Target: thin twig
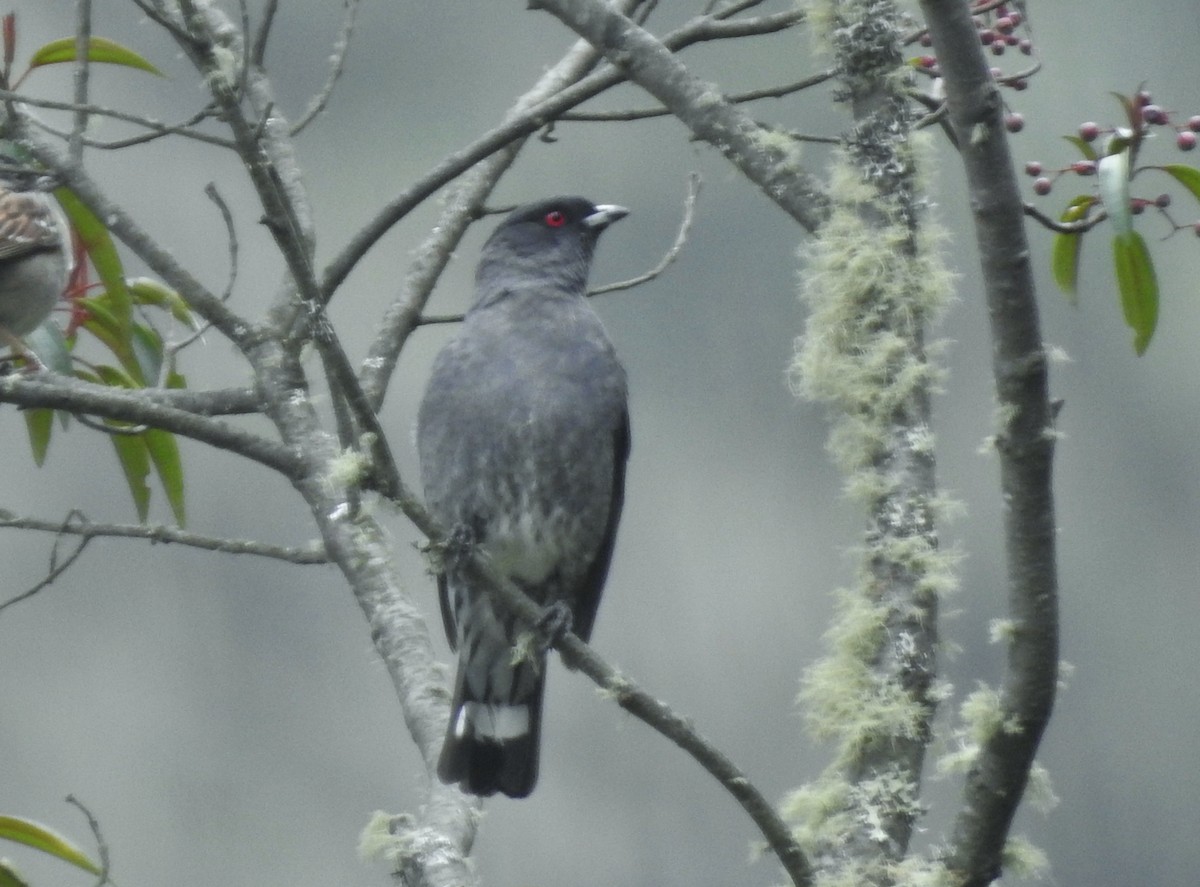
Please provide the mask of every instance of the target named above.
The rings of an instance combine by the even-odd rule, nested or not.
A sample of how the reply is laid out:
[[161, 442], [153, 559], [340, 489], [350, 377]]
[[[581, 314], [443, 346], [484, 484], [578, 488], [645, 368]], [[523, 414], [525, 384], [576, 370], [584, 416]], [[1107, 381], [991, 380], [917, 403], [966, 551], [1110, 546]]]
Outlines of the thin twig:
[[1033, 204], [1024, 201], [1022, 205], [1024, 214], [1032, 218], [1046, 228], [1061, 234], [1081, 234], [1090, 230], [1108, 218], [1107, 211], [1102, 209], [1095, 214], [1075, 222], [1062, 222], [1044, 214]]
[[55, 525], [51, 531], [56, 533], [56, 538], [52, 547], [49, 568], [46, 576], [32, 587], [0, 604], [0, 612], [7, 608], [32, 597], [51, 584], [75, 563], [92, 540], [88, 537], [81, 537], [76, 547], [67, 556], [61, 564], [58, 559], [58, 546], [64, 537], [69, 526], [75, 519], [83, 517], [79, 511], [72, 510], [65, 520]]
[[5, 528], [54, 533], [61, 536], [76, 536], [89, 539], [98, 538], [136, 539], [165, 544], [175, 544], [206, 551], [227, 554], [248, 555], [300, 565], [315, 565], [329, 563], [322, 544], [316, 541], [302, 546], [282, 546], [249, 539], [237, 539], [201, 534], [166, 525], [103, 523], [92, 522], [79, 512], [73, 512], [66, 521], [53, 521], [39, 518], [18, 516], [0, 511], [0, 530]]
[[292, 125], [290, 131], [293, 136], [298, 134], [324, 110], [336, 84], [343, 72], [354, 29], [359, 0], [342, 0], [345, 11], [341, 28], [330, 58], [330, 69], [326, 81], [313, 97], [306, 109]]
[[88, 125], [88, 113], [80, 109], [88, 103], [90, 72], [90, 57], [89, 50], [91, 34], [91, 0], [77, 0], [77, 8], [75, 42], [74, 89], [74, 99], [77, 109], [74, 114], [74, 121], [68, 144], [68, 152], [73, 164], [81, 165], [83, 161], [83, 137]]
[[278, 0], [267, 0], [263, 12], [263, 19], [254, 37], [250, 58], [253, 65], [258, 68], [263, 68], [266, 49], [274, 19], [278, 6]]
[[[322, 292], [326, 301], [363, 257], [388, 230], [439, 189], [477, 163], [517, 140], [535, 132], [570, 109], [626, 80], [625, 72], [607, 66], [506, 121], [465, 148], [448, 155], [436, 166], [377, 212], [376, 216], [360, 229], [326, 268], [321, 279]], [[743, 30], [723, 27], [732, 24], [700, 16], [660, 39], [666, 49], [677, 51], [699, 42], [747, 35]], [[752, 33], [766, 33], [793, 26], [804, 19], [806, 12], [797, 9], [755, 21], [750, 27]]]
[[98, 877], [97, 887], [110, 883], [109, 877], [110, 869], [110, 854], [108, 845], [102, 834], [97, 818], [93, 815], [89, 809], [72, 794], [65, 797], [66, 802], [78, 808], [86, 818], [96, 844], [98, 855], [100, 859], [100, 871]]
[[[774, 87], [769, 87], [725, 96], [725, 100], [733, 104], [741, 104], [768, 98], [780, 98], [825, 82], [836, 76], [836, 71], [831, 69], [810, 76], [794, 82]], [[619, 111], [575, 111], [564, 113], [558, 118], [560, 121], [589, 122], [631, 121], [669, 116], [670, 112], [664, 108], [644, 108]]]
[[632, 278], [591, 289], [587, 295], [591, 297], [611, 292], [633, 288], [657, 278], [677, 259], [688, 239], [694, 219], [695, 210], [702, 183], [699, 173], [693, 171], [689, 176], [687, 194], [684, 201], [682, 219], [674, 242], [658, 264], [647, 272]]

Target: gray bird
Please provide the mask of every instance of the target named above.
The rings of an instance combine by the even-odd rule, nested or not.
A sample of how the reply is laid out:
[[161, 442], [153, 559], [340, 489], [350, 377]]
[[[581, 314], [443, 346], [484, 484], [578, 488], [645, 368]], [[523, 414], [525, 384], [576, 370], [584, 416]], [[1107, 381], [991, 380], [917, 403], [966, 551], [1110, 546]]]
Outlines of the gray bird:
[[[611, 559], [623, 498], [625, 467], [630, 444], [625, 374], [601, 323], [584, 295], [592, 256], [599, 234], [628, 210], [575, 197], [561, 197], [520, 207], [507, 216], [485, 243], [476, 274], [475, 299], [455, 337], [439, 352], [419, 411], [417, 439], [426, 504], [446, 530], [462, 532], [490, 555], [498, 569], [554, 614], [569, 614], [571, 631], [588, 640]], [[449, 560], [438, 582], [445, 631], [459, 658], [450, 722], [438, 768], [440, 780], [476, 795], [528, 796], [538, 776], [539, 737], [546, 662], [542, 648], [515, 657], [514, 644], [524, 627], [492, 603], [488, 593], [465, 578]]]
[[39, 326], [48, 316], [66, 288], [70, 264], [69, 228], [48, 195], [36, 190], [23, 190], [25, 183], [14, 179], [0, 182], [0, 340], [20, 353], [36, 360], [21, 338]]

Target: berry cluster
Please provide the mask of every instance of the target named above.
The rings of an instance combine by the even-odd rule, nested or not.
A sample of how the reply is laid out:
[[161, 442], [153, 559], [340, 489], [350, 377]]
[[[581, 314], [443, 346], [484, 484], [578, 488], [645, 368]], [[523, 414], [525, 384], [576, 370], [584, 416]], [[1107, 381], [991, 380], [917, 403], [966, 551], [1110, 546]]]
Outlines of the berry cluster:
[[[1138, 90], [1132, 97], [1118, 96], [1128, 122], [1123, 126], [1103, 126], [1091, 121], [1080, 124], [1075, 135], [1067, 137], [1085, 157], [1056, 169], [1046, 170], [1038, 161], [1028, 161], [1024, 168], [1025, 174], [1033, 178], [1033, 192], [1041, 197], [1050, 194], [1057, 179], [1068, 174], [1084, 177], [1095, 175], [1102, 156], [1128, 149], [1134, 162], [1147, 139], [1155, 135], [1157, 130], [1166, 129], [1174, 133], [1175, 146], [1179, 151], [1188, 152], [1196, 148], [1200, 132], [1200, 115], [1192, 115], [1182, 122], [1174, 122], [1172, 113], [1155, 103], [1150, 93], [1143, 88]], [[1130, 196], [1129, 211], [1136, 216], [1151, 207], [1164, 212], [1171, 204], [1171, 194], [1162, 193], [1152, 198]], [[1140, 168], [1166, 170], [1178, 181], [1185, 181], [1178, 165]], [[1141, 170], [1135, 166], [1131, 171], [1131, 179]], [[1200, 235], [1200, 221], [1191, 227]], [[1184, 227], [1171, 222], [1176, 229]]]
[[[1002, 56], [1011, 49], [1030, 57], [1034, 49], [1023, 14], [1019, 9], [1011, 8], [1011, 0], [971, 0], [972, 15], [980, 41], [994, 56]], [[1007, 73], [999, 67], [991, 67], [992, 76], [999, 85], [1018, 91], [1028, 88], [1030, 78], [1040, 67], [1034, 63], [1020, 71]], [[938, 61], [934, 55], [922, 55], [913, 60], [914, 65], [923, 72], [934, 78], [940, 77]], [[1005, 125], [1009, 132], [1018, 133], [1025, 126], [1022, 114], [1011, 111], [1005, 115]], [[914, 38], [922, 47], [931, 47], [933, 42], [927, 30], [922, 32]]]

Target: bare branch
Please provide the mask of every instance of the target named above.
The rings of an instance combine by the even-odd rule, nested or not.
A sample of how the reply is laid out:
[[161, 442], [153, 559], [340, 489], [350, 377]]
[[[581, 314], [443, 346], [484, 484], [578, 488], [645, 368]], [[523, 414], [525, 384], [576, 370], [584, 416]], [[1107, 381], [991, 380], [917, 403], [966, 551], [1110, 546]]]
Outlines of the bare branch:
[[[835, 77], [836, 71], [827, 70], [788, 84], [727, 95], [724, 99], [733, 104], [742, 104], [768, 98], [780, 98], [825, 82]], [[631, 121], [668, 116], [671, 112], [664, 108], [646, 108], [621, 111], [599, 111], [595, 112], [577, 111], [565, 113], [558, 118], [562, 121], [588, 122]]]
[[[598, 0], [532, 0], [530, 6], [548, 11], [603, 51], [608, 59], [628, 77], [664, 104], [696, 137], [714, 146], [769, 197], [810, 232], [820, 226], [829, 203], [818, 181], [798, 167], [791, 153], [774, 145], [773, 135], [721, 97], [718, 88], [697, 78], [675, 57], [669, 46]], [[701, 34], [737, 24], [701, 19], [694, 26]]]
[[0, 612], [7, 608], [32, 597], [50, 585], [76, 562], [91, 541], [89, 538], [80, 538], [76, 546], [60, 564], [58, 557], [58, 546], [63, 537], [62, 530], [80, 514], [73, 510], [68, 516], [65, 521], [57, 525], [55, 529], [59, 534], [51, 550], [51, 555], [47, 575], [32, 587], [0, 604]]
[[243, 456], [273, 469], [290, 478], [298, 475], [303, 469], [303, 461], [292, 449], [232, 426], [217, 419], [199, 416], [161, 403], [165, 398], [146, 397], [148, 389], [117, 389], [47, 372], [28, 377], [12, 375], [0, 377], [0, 401], [27, 407], [47, 407], [75, 414], [85, 414], [161, 428]]
[[61, 536], [76, 536], [87, 539], [100, 538], [118, 538], [147, 540], [153, 543], [174, 544], [224, 554], [248, 555], [300, 565], [326, 564], [330, 561], [320, 542], [314, 542], [298, 547], [281, 546], [248, 539], [234, 539], [201, 534], [166, 525], [94, 523], [77, 511], [67, 520], [58, 522], [32, 517], [19, 517], [0, 510], [0, 528], [8, 528], [51, 533]]
[[[166, 124], [150, 118], [97, 105], [58, 101], [27, 96], [17, 92], [0, 89], [0, 101], [16, 102], [33, 107], [67, 111], [89, 115], [109, 117], [150, 129], [150, 133], [126, 139], [107, 142], [92, 139], [86, 136], [80, 136], [83, 146], [112, 150], [145, 143], [164, 136], [176, 135], [225, 148], [233, 148], [231, 140], [213, 136], [190, 128], [213, 114], [210, 109], [203, 109], [181, 124]], [[57, 129], [38, 119], [29, 117], [26, 122], [64, 140], [70, 140], [71, 132]]]
[[1063, 234], [1081, 234], [1090, 230], [1108, 218], [1107, 210], [1101, 210], [1095, 214], [1075, 222], [1062, 222], [1044, 214], [1033, 204], [1024, 201], [1022, 207], [1024, 214], [1030, 217], [1049, 230]]
[[[536, 132], [568, 110], [624, 81], [627, 76], [621, 71], [607, 66], [571, 86], [565, 87], [531, 107], [524, 108], [469, 146], [444, 158], [436, 167], [381, 209], [351, 240], [325, 269], [321, 283], [322, 293], [327, 300], [368, 250], [395, 224], [439, 189], [474, 165], [514, 142]], [[714, 23], [710, 18], [702, 17], [688, 23], [665, 36], [661, 45], [669, 50], [678, 50], [699, 42], [734, 35], [719, 30], [721, 22]], [[803, 18], [803, 12], [795, 10], [772, 18], [768, 24], [777, 29], [794, 25]], [[814, 191], [809, 197], [814, 213], [825, 204], [825, 198]]]
[[326, 81], [310, 101], [309, 105], [299, 118], [290, 128], [293, 136], [299, 133], [324, 110], [336, 84], [343, 71], [355, 24], [355, 20], [360, 0], [343, 0], [344, 15], [340, 32], [334, 44], [330, 60], [330, 70]]
[[109, 847], [103, 836], [97, 819], [88, 808], [73, 795], [68, 795], [65, 800], [70, 804], [78, 808], [86, 818], [97, 847], [97, 853], [100, 859], [100, 870], [97, 887], [109, 883], [110, 861]]
[[[75, 39], [74, 92], [74, 99], [77, 106], [82, 106], [88, 103], [90, 71], [90, 55], [88, 50], [91, 36], [91, 0], [77, 0], [77, 9]], [[83, 137], [88, 125], [88, 113], [77, 108], [74, 115], [74, 121], [69, 141], [69, 155], [73, 164], [81, 165], [83, 160]]]
[[1058, 600], [1054, 503], [1051, 481], [1054, 446], [1053, 409], [1048, 394], [1047, 357], [1043, 345], [1022, 202], [1002, 120], [1002, 103], [979, 44], [969, 7], [955, 0], [920, 0], [943, 73], [951, 123], [958, 133], [970, 192], [992, 330], [995, 391], [1003, 419], [996, 438], [1003, 498], [1009, 608], [1016, 629], [1012, 634], [998, 722], [1005, 724], [984, 741], [977, 761], [967, 776], [963, 800], [944, 861], [962, 887], [984, 887], [1000, 875], [1003, 848], [1053, 705], [1058, 681]]

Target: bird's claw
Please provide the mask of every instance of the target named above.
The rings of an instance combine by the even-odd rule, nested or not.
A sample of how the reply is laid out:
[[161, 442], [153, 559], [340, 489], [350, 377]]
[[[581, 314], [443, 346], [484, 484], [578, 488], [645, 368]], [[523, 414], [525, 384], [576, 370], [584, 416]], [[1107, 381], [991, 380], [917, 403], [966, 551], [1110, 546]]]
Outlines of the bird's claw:
[[569, 606], [563, 601], [559, 600], [551, 603], [545, 607], [533, 627], [537, 636], [539, 645], [543, 652], [551, 648], [568, 632], [572, 629], [573, 621], [573, 614]]

